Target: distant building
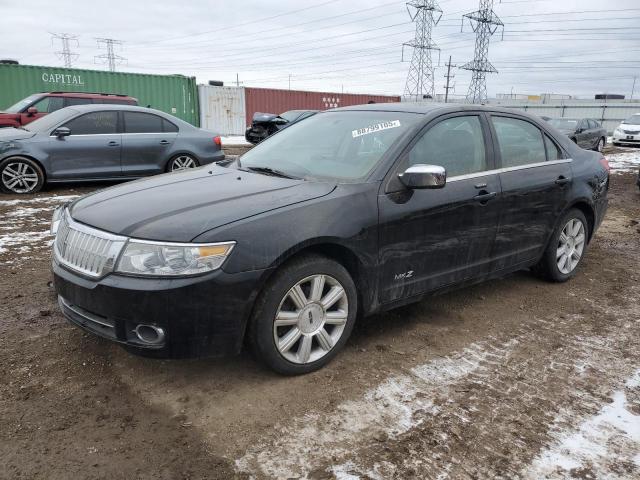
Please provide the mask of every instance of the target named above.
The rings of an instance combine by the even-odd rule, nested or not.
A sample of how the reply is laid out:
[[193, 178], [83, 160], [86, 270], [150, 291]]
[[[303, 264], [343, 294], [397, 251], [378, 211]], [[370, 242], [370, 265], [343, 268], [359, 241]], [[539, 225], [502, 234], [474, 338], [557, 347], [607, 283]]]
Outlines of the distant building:
[[596, 94], [595, 97], [596, 100], [623, 100], [625, 99], [625, 95], [619, 94], [610, 94], [604, 93], [602, 94]]

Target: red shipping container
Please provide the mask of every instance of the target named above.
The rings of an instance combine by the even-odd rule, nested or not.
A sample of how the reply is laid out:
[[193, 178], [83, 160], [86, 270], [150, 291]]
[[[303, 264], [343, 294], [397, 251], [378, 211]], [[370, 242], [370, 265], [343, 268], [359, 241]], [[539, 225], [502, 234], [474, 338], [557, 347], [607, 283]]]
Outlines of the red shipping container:
[[325, 110], [339, 107], [366, 104], [372, 101], [376, 103], [385, 103], [400, 102], [400, 96], [391, 96], [360, 94], [345, 94], [326, 92], [318, 92], [255, 88], [245, 87], [245, 101], [247, 125], [251, 124], [254, 113], [258, 112], [279, 114], [289, 110], [301, 109], [316, 110]]

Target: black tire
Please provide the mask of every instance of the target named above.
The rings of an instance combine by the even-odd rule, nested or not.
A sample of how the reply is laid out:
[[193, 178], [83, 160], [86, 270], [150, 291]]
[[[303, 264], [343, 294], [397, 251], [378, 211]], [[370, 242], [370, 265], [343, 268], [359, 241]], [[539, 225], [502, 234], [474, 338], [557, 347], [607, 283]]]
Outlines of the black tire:
[[[0, 162], [0, 190], [5, 193], [14, 194], [30, 194], [35, 193], [41, 190], [45, 181], [45, 176], [43, 171], [38, 163], [26, 157], [17, 156], [8, 158]], [[23, 172], [24, 180], [22, 180], [15, 186], [11, 184], [12, 177], [18, 172]]]
[[[544, 279], [553, 282], [565, 282], [573, 277], [577, 272], [587, 250], [588, 238], [590, 230], [589, 224], [584, 214], [579, 209], [571, 209], [564, 214], [558, 223], [556, 228], [552, 235], [548, 245], [539, 263], [532, 269], [535, 274]], [[563, 230], [571, 219], [579, 220], [582, 224], [585, 237], [584, 244], [584, 248], [577, 264], [569, 273], [563, 273], [558, 266], [558, 252], [560, 241], [560, 237]]]
[[[596, 145], [593, 150], [598, 152], [602, 152], [603, 151], [605, 146], [606, 146], [606, 139], [603, 137], [601, 137]], [[602, 144], [602, 148], [600, 147]]]
[[[331, 361], [342, 348], [349, 338], [357, 317], [358, 299], [356, 287], [348, 271], [336, 261], [319, 255], [304, 255], [285, 264], [270, 280], [257, 298], [247, 332], [249, 346], [257, 359], [278, 373], [286, 375], [296, 375], [309, 373], [319, 369]], [[275, 317], [280, 308], [287, 300], [288, 292], [301, 281], [315, 275], [324, 275], [338, 282], [343, 287], [348, 303], [348, 312], [344, 328], [334, 345], [317, 360], [306, 363], [295, 363], [284, 357], [277, 348], [274, 330]], [[298, 355], [303, 337], [292, 344], [291, 351], [297, 344]], [[316, 339], [310, 342], [316, 342], [316, 351], [323, 351]], [[334, 328], [327, 324], [328, 328]]]
[[188, 154], [180, 154], [171, 158], [167, 163], [166, 172], [180, 171], [181, 169], [173, 168], [176, 162], [184, 161], [184, 159], [189, 159], [194, 164], [188, 167], [182, 169], [186, 169], [196, 168], [201, 165], [198, 160], [194, 155]]

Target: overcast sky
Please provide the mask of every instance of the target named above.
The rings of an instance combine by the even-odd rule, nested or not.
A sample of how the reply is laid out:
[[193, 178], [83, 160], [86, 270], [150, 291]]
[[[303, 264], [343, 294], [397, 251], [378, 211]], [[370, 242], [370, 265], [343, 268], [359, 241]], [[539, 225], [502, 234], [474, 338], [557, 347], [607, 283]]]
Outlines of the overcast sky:
[[[72, 50], [79, 55], [73, 66], [80, 68], [107, 69], [93, 58], [106, 52], [98, 48], [95, 37], [110, 37], [124, 42], [115, 52], [128, 60], [117, 67], [125, 71], [196, 76], [199, 82], [215, 79], [235, 84], [236, 75], [245, 86], [284, 88], [298, 89], [395, 94], [403, 94], [409, 62], [401, 63], [402, 44], [413, 39], [415, 29], [403, 1], [375, 0], [238, 0], [140, 1], [0, 0], [0, 58], [13, 58], [25, 64], [62, 66], [63, 62], [55, 53], [62, 45], [52, 41], [51, 32], [77, 35], [79, 43], [72, 42]], [[512, 92], [522, 94], [559, 93], [590, 97], [595, 93], [608, 92], [630, 95], [634, 76], [640, 76], [640, 2], [636, 0], [506, 0], [500, 3], [496, 0], [495, 12], [505, 23], [503, 40], [501, 29], [491, 40], [489, 58], [500, 73], [487, 76], [489, 95]], [[451, 54], [454, 64], [461, 65], [473, 59], [475, 36], [467, 22], [461, 34], [461, 14], [478, 9], [478, 0], [443, 0], [438, 3], [443, 11], [441, 22], [434, 27], [433, 40], [441, 49], [439, 67], [437, 50], [433, 52], [436, 93], [444, 93], [446, 62]], [[468, 71], [455, 69], [455, 95], [466, 94], [471, 75]], [[636, 97], [640, 96], [640, 78], [636, 86]]]

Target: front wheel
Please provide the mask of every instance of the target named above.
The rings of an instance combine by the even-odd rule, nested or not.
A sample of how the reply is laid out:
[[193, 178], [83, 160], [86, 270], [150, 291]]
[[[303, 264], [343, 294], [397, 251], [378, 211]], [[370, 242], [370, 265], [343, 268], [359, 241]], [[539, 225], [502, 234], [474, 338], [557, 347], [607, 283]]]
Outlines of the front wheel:
[[313, 255], [299, 258], [284, 266], [269, 283], [257, 300], [249, 327], [249, 341], [256, 356], [276, 372], [287, 375], [303, 374], [317, 370], [327, 364], [345, 344], [353, 328], [357, 313], [357, 296], [355, 284], [348, 272], [342, 265], [325, 257]]
[[170, 172], [180, 171], [195, 168], [199, 166], [198, 161], [194, 157], [190, 155], [183, 154], [175, 157], [170, 161], [167, 167], [167, 171]]
[[554, 282], [565, 282], [574, 276], [582, 260], [587, 246], [588, 224], [585, 216], [579, 209], [571, 209], [562, 218], [553, 234], [540, 262], [534, 267], [534, 271], [544, 278]]
[[0, 189], [6, 193], [23, 194], [36, 193], [41, 189], [44, 183], [44, 174], [40, 166], [34, 161], [28, 158], [22, 157], [13, 157], [7, 159], [0, 163]]

